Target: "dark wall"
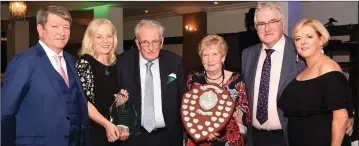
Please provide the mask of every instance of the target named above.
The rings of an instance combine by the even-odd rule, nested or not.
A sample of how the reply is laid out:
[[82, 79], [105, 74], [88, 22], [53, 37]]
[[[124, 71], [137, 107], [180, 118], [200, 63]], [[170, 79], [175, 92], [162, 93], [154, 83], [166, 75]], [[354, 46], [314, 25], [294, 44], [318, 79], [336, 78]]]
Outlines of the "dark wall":
[[201, 70], [201, 60], [198, 54], [198, 45], [202, 38], [203, 39], [207, 34], [207, 13], [205, 12], [197, 12], [199, 13], [195, 13], [185, 14], [183, 16], [183, 24], [182, 26], [189, 24], [195, 25], [197, 29], [197, 31], [188, 31], [183, 27], [183, 53], [184, 65], [186, 73], [193, 72]]

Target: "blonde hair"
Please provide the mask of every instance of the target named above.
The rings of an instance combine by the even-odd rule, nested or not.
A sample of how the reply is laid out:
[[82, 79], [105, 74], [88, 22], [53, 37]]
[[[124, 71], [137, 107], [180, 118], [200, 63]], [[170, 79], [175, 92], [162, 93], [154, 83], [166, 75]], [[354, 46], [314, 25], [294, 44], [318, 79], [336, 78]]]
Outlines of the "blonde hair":
[[296, 24], [292, 31], [292, 40], [295, 41], [295, 36], [298, 31], [299, 30], [305, 26], [309, 26], [313, 28], [316, 32], [319, 37], [323, 37], [324, 41], [324, 43], [322, 47], [326, 46], [330, 38], [330, 35], [326, 28], [324, 27], [322, 23], [315, 19], [302, 19]]
[[280, 18], [278, 19], [283, 19], [284, 17], [284, 15], [281, 9], [280, 5], [276, 4], [278, 3], [273, 2], [270, 2], [266, 3], [261, 3], [257, 5], [257, 7], [255, 11], [254, 20], [255, 24], [257, 24], [257, 22], [256, 17], [259, 12], [265, 9], [277, 9], [280, 15]]
[[72, 18], [70, 14], [66, 8], [58, 6], [47, 6], [47, 7], [40, 9], [37, 13], [36, 18], [36, 22], [44, 27], [46, 27], [45, 26], [47, 22], [49, 12], [50, 13], [56, 15], [69, 22], [72, 23]]
[[198, 51], [199, 56], [201, 56], [204, 48], [208, 47], [212, 45], [219, 45], [219, 52], [224, 56], [226, 55], [228, 51], [228, 47], [227, 43], [224, 39], [224, 38], [218, 35], [215, 35], [211, 34], [213, 35], [208, 35], [201, 40], [199, 44]]
[[104, 19], [95, 19], [91, 21], [86, 30], [84, 36], [82, 43], [82, 47], [80, 52], [80, 56], [85, 55], [83, 54], [88, 54], [92, 56], [94, 56], [95, 55], [93, 49], [92, 34], [93, 36], [99, 26], [105, 24], [109, 24], [112, 28], [113, 36], [114, 40], [114, 44], [112, 49], [110, 53], [110, 63], [113, 64], [116, 60], [116, 55], [115, 55], [117, 48], [118, 41], [117, 38], [117, 32], [115, 27], [111, 22], [110, 20]]

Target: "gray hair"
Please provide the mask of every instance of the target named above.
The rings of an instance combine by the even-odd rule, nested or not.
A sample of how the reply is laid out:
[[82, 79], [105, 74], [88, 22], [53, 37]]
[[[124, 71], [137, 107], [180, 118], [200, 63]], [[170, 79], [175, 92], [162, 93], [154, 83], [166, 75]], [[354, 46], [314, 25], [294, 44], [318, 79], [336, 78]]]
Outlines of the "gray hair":
[[160, 33], [160, 36], [163, 37], [163, 33], [165, 28], [162, 26], [160, 22], [153, 20], [149, 20], [146, 19], [139, 21], [139, 24], [138, 22], [135, 28], [135, 35], [137, 39], [138, 37], [139, 30], [142, 26], [146, 25], [150, 25], [159, 29]]
[[255, 12], [254, 19], [255, 24], [257, 24], [257, 22], [256, 17], [259, 12], [265, 9], [277, 9], [279, 11], [280, 15], [280, 19], [283, 19], [284, 17], [284, 15], [281, 9], [280, 5], [276, 4], [278, 3], [273, 2], [270, 2], [266, 3], [262, 3], [258, 4], [258, 5]]

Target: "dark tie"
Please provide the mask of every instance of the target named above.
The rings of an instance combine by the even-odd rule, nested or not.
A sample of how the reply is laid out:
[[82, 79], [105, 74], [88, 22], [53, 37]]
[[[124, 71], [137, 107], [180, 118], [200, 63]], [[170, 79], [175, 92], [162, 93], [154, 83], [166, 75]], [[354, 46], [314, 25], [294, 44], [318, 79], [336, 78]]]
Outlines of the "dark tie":
[[257, 110], [256, 117], [259, 122], [261, 125], [267, 121], [268, 119], [268, 104], [269, 86], [270, 80], [271, 62], [271, 54], [275, 51], [272, 49], [265, 49], [267, 55], [263, 64], [262, 70], [260, 83], [259, 90], [258, 100], [257, 105]]

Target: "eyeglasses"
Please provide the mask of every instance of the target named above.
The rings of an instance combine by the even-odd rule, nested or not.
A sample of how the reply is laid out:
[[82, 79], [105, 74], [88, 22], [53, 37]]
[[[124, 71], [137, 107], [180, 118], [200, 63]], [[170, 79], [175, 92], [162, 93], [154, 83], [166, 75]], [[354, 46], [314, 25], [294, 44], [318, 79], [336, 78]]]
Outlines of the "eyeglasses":
[[148, 41], [146, 40], [142, 41], [139, 41], [139, 45], [142, 47], [148, 47], [150, 44], [151, 43], [152, 46], [156, 47], [161, 46], [159, 45], [163, 42], [160, 40], [154, 40], [151, 42]]
[[280, 20], [272, 20], [266, 23], [267, 22], [260, 22], [255, 25], [257, 29], [258, 28], [260, 29], [263, 28], [268, 24], [269, 27], [273, 27], [274, 26], [283, 19], [278, 19]]

